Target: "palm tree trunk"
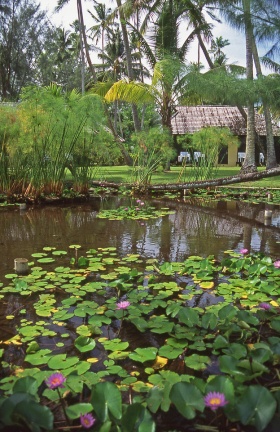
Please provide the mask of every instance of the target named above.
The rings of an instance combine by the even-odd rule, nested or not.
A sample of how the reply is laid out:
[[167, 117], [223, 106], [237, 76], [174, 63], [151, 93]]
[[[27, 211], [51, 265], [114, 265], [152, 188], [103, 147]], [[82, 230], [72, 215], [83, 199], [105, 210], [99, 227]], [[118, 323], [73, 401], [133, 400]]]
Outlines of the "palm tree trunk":
[[[267, 101], [263, 98], [263, 107], [265, 119], [266, 127], [266, 142], [267, 146], [266, 165], [267, 168], [273, 168], [277, 166], [277, 163], [275, 151], [273, 131], [271, 116]], [[253, 57], [258, 77], [263, 77], [262, 73], [261, 66], [257, 49], [255, 38], [253, 38], [252, 49]]]
[[[200, 34], [198, 32], [197, 37], [199, 42], [199, 46], [202, 50], [204, 54], [206, 60], [210, 69], [214, 69], [215, 67], [213, 62], [210, 56], [206, 47]], [[247, 122], [247, 116], [246, 112], [242, 106], [241, 105], [237, 105], [237, 107], [240, 113], [246, 122]]]
[[82, 34], [84, 45], [84, 47], [85, 53], [90, 70], [93, 77], [93, 81], [96, 82], [97, 80], [96, 73], [90, 57], [87, 43], [87, 39], [85, 29], [84, 20], [83, 15], [82, 4], [81, 0], [77, 0], [77, 6], [78, 18], [80, 27]]
[[81, 64], [81, 93], [84, 94], [85, 92], [85, 64], [84, 47], [82, 33], [81, 27], [81, 23], [79, 21], [79, 28], [80, 46]]
[[[132, 60], [130, 48], [127, 28], [126, 26], [126, 22], [123, 10], [122, 9], [122, 5], [121, 0], [116, 0], [118, 8], [121, 26], [123, 37], [124, 45], [126, 54], [127, 70], [128, 77], [131, 82], [134, 78], [132, 63]], [[136, 105], [132, 103], [132, 116], [133, 114], [134, 127], [136, 132], [141, 130], [141, 125]]]
[[[240, 171], [244, 173], [253, 172], [257, 170], [256, 166], [255, 157], [255, 116], [254, 103], [248, 100], [247, 105], [247, 124], [246, 147], [246, 153], [244, 162]], [[246, 76], [248, 81], [253, 81], [253, 62], [252, 47], [253, 35], [251, 19], [251, 7], [251, 0], [242, 0], [245, 22], [246, 53]]]

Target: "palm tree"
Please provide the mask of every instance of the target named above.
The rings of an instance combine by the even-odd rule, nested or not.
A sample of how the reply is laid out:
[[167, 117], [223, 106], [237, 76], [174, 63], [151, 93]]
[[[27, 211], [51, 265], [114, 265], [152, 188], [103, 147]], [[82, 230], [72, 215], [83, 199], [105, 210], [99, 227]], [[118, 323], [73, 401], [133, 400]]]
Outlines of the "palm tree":
[[[132, 81], [134, 80], [134, 76], [132, 59], [130, 45], [129, 40], [129, 36], [127, 27], [126, 23], [126, 19], [124, 11], [121, 0], [116, 0], [122, 32], [124, 45], [126, 54], [127, 72], [128, 79]], [[134, 126], [136, 132], [141, 130], [141, 124], [138, 113], [137, 108], [137, 107], [133, 102], [132, 104], [132, 111]]]
[[161, 117], [162, 125], [171, 131], [171, 119], [175, 105], [177, 105], [179, 99], [186, 86], [188, 69], [186, 65], [177, 58], [165, 56], [163, 59], [158, 61], [155, 65], [151, 84], [144, 83], [140, 82], [121, 80], [115, 83], [108, 91], [105, 95], [105, 99], [109, 102], [112, 102], [116, 100], [123, 100], [128, 102], [141, 104], [154, 103]]
[[[262, 73], [260, 65], [258, 53], [256, 45], [254, 31], [255, 23], [261, 21], [260, 8], [267, 4], [267, 7], [273, 3], [267, 0], [236, 0], [222, 11], [223, 13], [231, 24], [238, 28], [243, 28], [245, 32], [246, 44], [246, 60], [247, 80], [251, 82], [253, 81], [253, 61], [255, 64], [257, 74], [260, 79], [262, 77]], [[254, 121], [254, 106], [253, 102], [248, 102], [247, 109], [248, 113], [247, 124], [246, 157], [241, 171], [252, 171], [256, 170], [255, 161], [255, 143], [256, 135]], [[264, 111], [266, 124], [267, 138], [267, 167], [270, 168], [277, 166], [272, 128], [271, 115], [267, 104], [267, 100], [263, 100], [264, 104]]]
[[[82, 4], [82, 0], [76, 0], [79, 26], [80, 38], [82, 43], [81, 46], [81, 51], [84, 50], [86, 55], [87, 61], [94, 81], [96, 81], [96, 73], [90, 57], [85, 29], [83, 11]], [[55, 9], [57, 12], [61, 10], [69, 1], [70, 0], [58, 0], [57, 5]], [[82, 56], [83, 58], [83, 53]]]
[[211, 41], [211, 49], [208, 51], [213, 54], [214, 60], [214, 66], [221, 66], [226, 64], [227, 58], [225, 54], [222, 50], [222, 49], [227, 46], [231, 44], [230, 43], [228, 39], [225, 39], [221, 36], [215, 38], [215, 39]]
[[101, 37], [101, 48], [104, 52], [105, 44], [105, 37], [106, 31], [111, 32], [110, 28], [111, 22], [109, 19], [112, 15], [112, 9], [110, 8], [107, 9], [105, 4], [99, 3], [95, 0], [93, 0], [94, 6], [94, 13], [88, 11], [93, 20], [97, 23], [89, 29], [92, 33], [91, 38], [98, 43]]

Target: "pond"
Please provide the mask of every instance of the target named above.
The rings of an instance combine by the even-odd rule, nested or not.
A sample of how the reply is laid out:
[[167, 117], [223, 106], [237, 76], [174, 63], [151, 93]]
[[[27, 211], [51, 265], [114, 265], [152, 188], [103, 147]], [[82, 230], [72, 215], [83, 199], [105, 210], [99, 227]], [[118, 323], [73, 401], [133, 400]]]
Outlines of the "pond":
[[[92, 421], [91, 412], [98, 418], [92, 430], [133, 432], [137, 431], [154, 432], [155, 423], [159, 431], [236, 430], [242, 422], [244, 431], [264, 430], [270, 421], [277, 425], [276, 400], [280, 399], [280, 390], [275, 391], [273, 397], [267, 386], [279, 384], [280, 322], [279, 318], [280, 272], [280, 207], [269, 204], [273, 217], [267, 221], [265, 214], [268, 204], [254, 204], [238, 201], [211, 201], [206, 199], [170, 200], [150, 200], [149, 204], [156, 208], [169, 208], [172, 212], [160, 218], [135, 220], [130, 219], [112, 220], [99, 218], [100, 211], [135, 205], [136, 200], [125, 197], [95, 198], [83, 204], [36, 207], [29, 207], [23, 211], [16, 207], [1, 208], [0, 219], [2, 260], [0, 264], [1, 292], [0, 321], [0, 353], [2, 357], [0, 388], [7, 398], [0, 400], [0, 426], [10, 424], [12, 416], [20, 411], [28, 427], [19, 430], [36, 432], [40, 430], [30, 426], [37, 419], [43, 429], [53, 430], [53, 410], [55, 428], [80, 430], [80, 422]], [[51, 383], [53, 372], [59, 370], [66, 387], [65, 401], [60, 405], [55, 388]], [[14, 259], [20, 257], [33, 261], [28, 276], [17, 277], [13, 271]], [[212, 404], [218, 399], [225, 411], [217, 416]], [[260, 417], [253, 416], [260, 409]]]
[[63, 249], [74, 243], [82, 246], [82, 250], [93, 248], [115, 246], [120, 257], [130, 253], [137, 253], [144, 257], [155, 257], [160, 261], [183, 261], [188, 255], [199, 255], [203, 256], [214, 255], [217, 259], [221, 259], [224, 251], [230, 249], [239, 251], [242, 247], [254, 252], [261, 252], [279, 259], [280, 255], [280, 206], [270, 205], [272, 209], [272, 220], [267, 223], [264, 218], [265, 204], [255, 204], [233, 201], [223, 202], [209, 201], [194, 199], [184, 202], [164, 201], [152, 201], [153, 206], [168, 207], [176, 212], [162, 218], [143, 221], [131, 220], [119, 220], [97, 219], [96, 216], [100, 209], [116, 208], [121, 205], [129, 205], [131, 200], [127, 198], [113, 197], [104, 200], [97, 198], [81, 205], [30, 207], [22, 211], [17, 208], [9, 210], [1, 209], [0, 218], [0, 244], [3, 258], [0, 263], [0, 278], [4, 274], [12, 271], [15, 257], [29, 258], [32, 252], [41, 251], [44, 246], [51, 246]]

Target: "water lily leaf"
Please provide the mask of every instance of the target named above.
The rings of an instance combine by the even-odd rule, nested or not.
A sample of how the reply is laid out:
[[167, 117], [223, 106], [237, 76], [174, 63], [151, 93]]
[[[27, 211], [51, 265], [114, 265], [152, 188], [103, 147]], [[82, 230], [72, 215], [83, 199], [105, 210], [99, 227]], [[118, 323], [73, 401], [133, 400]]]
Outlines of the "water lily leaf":
[[34, 353], [38, 351], [39, 351], [40, 347], [38, 343], [35, 341], [33, 341], [29, 343], [27, 348], [26, 351], [27, 354]]
[[81, 247], [81, 245], [70, 245], [69, 248], [72, 249], [80, 249]]
[[62, 250], [56, 250], [52, 252], [52, 255], [57, 256], [62, 256], [67, 254], [67, 252]]
[[45, 364], [50, 360], [50, 356], [52, 352], [51, 350], [47, 349], [41, 349], [43, 350], [38, 351], [33, 354], [28, 354], [25, 358], [25, 362], [27, 362], [33, 365], [41, 365]]
[[208, 282], [203, 282], [199, 283], [199, 286], [204, 289], [212, 289], [214, 286], [214, 282], [210, 282], [210, 281]]
[[135, 325], [136, 328], [141, 332], [145, 332], [145, 331], [148, 327], [148, 323], [144, 318], [138, 317], [132, 317], [131, 319], [130, 317], [130, 322]]
[[177, 316], [178, 316], [179, 321], [185, 324], [189, 327], [192, 327], [199, 324], [200, 318], [199, 320], [199, 315], [197, 311], [191, 308], [187, 307], [182, 307], [179, 312]]
[[75, 340], [74, 344], [77, 349], [81, 352], [86, 352], [90, 351], [95, 348], [96, 345], [95, 340], [85, 336], [80, 336]]
[[175, 359], [177, 358], [182, 354], [183, 350], [182, 348], [176, 348], [172, 346], [168, 345], [162, 345], [164, 346], [160, 347], [158, 352], [160, 356], [163, 356], [167, 358], [168, 359]]
[[101, 359], [97, 358], [87, 358], [87, 360], [86, 361], [90, 363], [96, 363]]
[[168, 359], [164, 357], [158, 356], [157, 355], [156, 360], [152, 367], [156, 370], [161, 369], [168, 363]]
[[237, 403], [237, 411], [242, 424], [247, 425], [249, 424], [255, 426], [258, 432], [263, 431], [269, 423], [273, 417], [276, 409], [277, 404], [276, 401], [272, 395], [269, 390], [264, 387], [256, 385], [257, 386], [250, 386], [244, 390], [241, 397]]
[[38, 390], [38, 384], [36, 379], [30, 376], [25, 376], [27, 377], [20, 378], [17, 380], [13, 386], [13, 393], [27, 393], [31, 395], [36, 395]]
[[108, 355], [108, 359], [109, 358], [113, 360], [121, 360], [127, 358], [129, 356], [130, 352], [126, 351], [121, 351], [118, 350], [114, 351]]
[[18, 277], [18, 275], [16, 274], [6, 274], [5, 277], [7, 279], [13, 279]]
[[68, 359], [66, 354], [59, 354], [54, 356], [53, 356], [49, 359], [48, 363], [48, 367], [51, 369], [56, 369], [54, 370], [61, 369], [66, 369], [78, 363], [79, 362], [79, 358], [75, 356], [73, 357], [68, 357]]
[[47, 254], [45, 253], [34, 253], [30, 255], [35, 258], [40, 258], [47, 257]]
[[135, 349], [135, 351], [130, 354], [129, 357], [130, 358], [135, 361], [137, 361], [143, 363], [147, 361], [155, 360], [156, 359], [157, 351], [158, 351], [157, 348], [153, 347], [149, 347], [147, 348], [139, 348]]
[[46, 258], [42, 258], [38, 259], [38, 262], [43, 263], [51, 263], [56, 261], [52, 258], [48, 257]]
[[117, 386], [110, 382], [102, 382], [97, 384], [92, 388], [91, 401], [98, 419], [103, 423], [109, 419], [109, 413], [116, 419], [121, 419], [122, 415], [122, 402], [121, 393]]
[[191, 356], [187, 357], [185, 357], [185, 362], [186, 366], [192, 369], [197, 370], [203, 370], [207, 368], [207, 367], [211, 362], [210, 358], [207, 356], [201, 356], [197, 354], [192, 354]]
[[99, 342], [101, 342], [106, 350], [111, 351], [124, 351], [129, 345], [129, 343], [125, 341], [123, 342], [119, 339], [117, 338], [112, 340], [104, 339], [106, 338], [101, 339], [100, 337]]
[[126, 410], [122, 418], [122, 432], [131, 432], [132, 430], [136, 430], [148, 432], [155, 432], [155, 424], [150, 413], [142, 404], [138, 403], [134, 403], [129, 405]]
[[80, 417], [80, 416], [91, 412], [93, 409], [92, 405], [89, 403], [77, 403], [66, 408], [66, 413], [68, 418], [71, 419], [75, 419]]
[[200, 390], [195, 386], [189, 383], [183, 382], [178, 383], [174, 384], [171, 390], [170, 394], [170, 398], [181, 415], [188, 419], [193, 419], [196, 415], [196, 410], [203, 412], [205, 406], [204, 403], [204, 399], [202, 394]]

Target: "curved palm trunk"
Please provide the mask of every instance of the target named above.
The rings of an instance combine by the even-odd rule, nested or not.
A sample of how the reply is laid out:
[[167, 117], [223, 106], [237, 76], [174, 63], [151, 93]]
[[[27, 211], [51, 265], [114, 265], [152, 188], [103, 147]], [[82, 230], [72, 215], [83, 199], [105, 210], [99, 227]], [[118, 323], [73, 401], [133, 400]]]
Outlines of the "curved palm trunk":
[[[255, 160], [255, 116], [254, 103], [248, 100], [247, 107], [247, 125], [246, 148], [246, 154], [244, 162], [241, 169], [241, 172], [253, 172], [257, 170]], [[246, 53], [246, 75], [248, 81], [253, 81], [253, 57], [252, 53], [253, 35], [251, 19], [250, 12], [251, 0], [242, 0], [245, 22]]]
[[[263, 99], [263, 105], [266, 127], [266, 139], [267, 147], [266, 168], [273, 168], [277, 166], [277, 163], [275, 151], [273, 131], [271, 116], [267, 101]], [[252, 49], [253, 57], [258, 77], [263, 77], [262, 73], [261, 66], [257, 49], [255, 38], [253, 38]]]
[[[127, 30], [125, 17], [121, 6], [122, 6], [121, 0], [116, 0], [119, 12], [119, 14], [121, 26], [123, 37], [124, 45], [126, 54], [127, 68], [128, 77], [131, 82], [134, 78], [133, 70], [132, 65], [132, 61], [130, 48], [128, 34]], [[141, 130], [141, 125], [136, 105], [132, 103], [132, 112], [134, 124], [134, 127], [136, 132]]]

